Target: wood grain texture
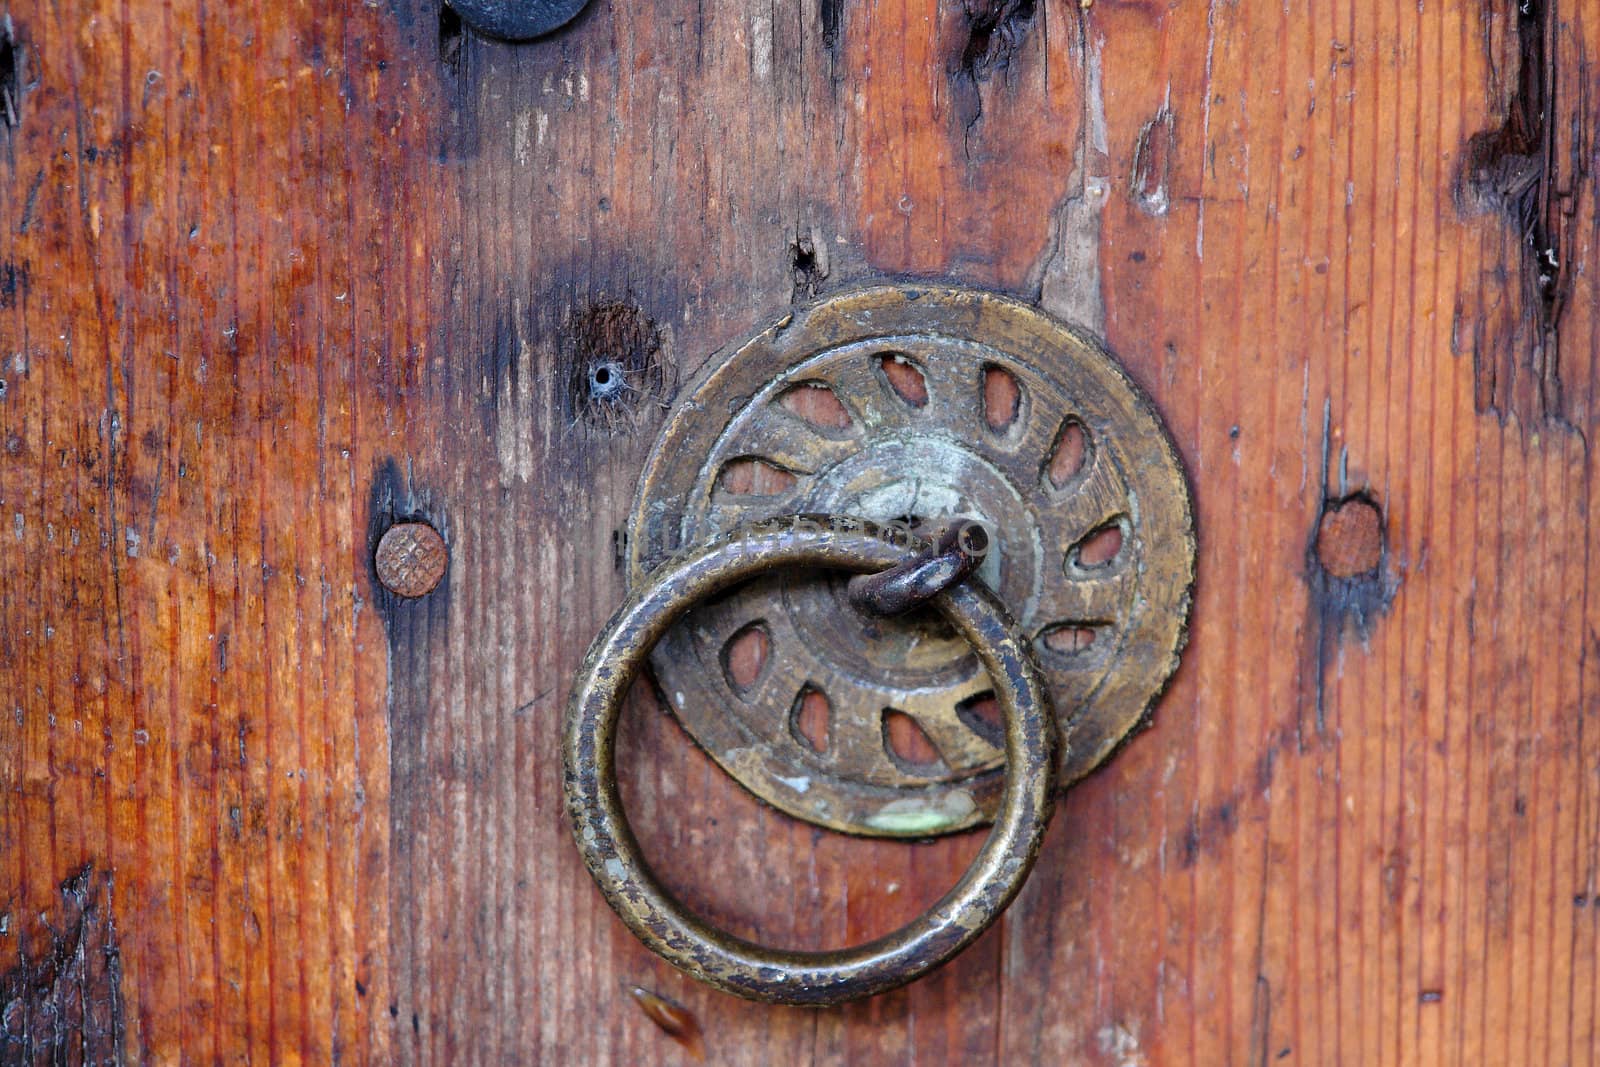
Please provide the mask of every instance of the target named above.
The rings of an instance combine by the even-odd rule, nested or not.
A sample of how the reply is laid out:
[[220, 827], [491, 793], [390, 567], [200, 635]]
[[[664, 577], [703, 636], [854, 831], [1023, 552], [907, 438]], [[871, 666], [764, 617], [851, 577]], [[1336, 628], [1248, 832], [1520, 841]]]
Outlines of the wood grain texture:
[[[1594, 162], [1600, 17], [1578, 2], [999, 0], [594, 5], [565, 31], [528, 46], [484, 42], [419, 0], [321, 5], [58, 1], [9, 8], [8, 55], [27, 57], [0, 150], [0, 990], [32, 989], [73, 935], [102, 954], [77, 1000], [36, 992], [0, 1017], [0, 1061], [50, 1062], [53, 1021], [94, 1009], [95, 1054], [149, 1062], [679, 1062], [690, 1054], [637, 1007], [636, 984], [691, 1012], [710, 1062], [1595, 1063], [1600, 1002], [1600, 624], [1591, 442], [1599, 419]], [[1001, 289], [1098, 328], [1164, 412], [1192, 473], [1202, 549], [1192, 645], [1149, 730], [1064, 799], [1035, 875], [1002, 926], [951, 967], [910, 989], [832, 1012], [764, 1008], [704, 991], [648, 956], [612, 917], [576, 861], [559, 803], [558, 720], [573, 668], [623, 593], [619, 536], [642, 458], [679, 380], [794, 302], [866, 279], [909, 274]], [[690, 902], [734, 931], [796, 947], [847, 943], [893, 927], [938, 897], [977, 847], [973, 837], [909, 846], [824, 835], [755, 805], [642, 697], [625, 725], [626, 796], [648, 854]], [[451, 546], [448, 576], [428, 598], [392, 600], [370, 570], [377, 535], [401, 519], [429, 520]], [[1312, 547], [1325, 507], [1361, 491], [1383, 510], [1380, 571], [1346, 578], [1319, 570]], [[625, 405], [597, 409], [582, 392], [590, 366], [615, 359], [644, 383]]]
[[[3, 311], [0, 489], [9, 528], [0, 583], [0, 672], [7, 705], [0, 740], [0, 887], [5, 960], [27, 967], [58, 922], [58, 884], [89, 866], [108, 874], [120, 946], [121, 994], [95, 993], [122, 1013], [120, 1059], [165, 1062], [277, 1057], [315, 1063], [359, 1058], [386, 1045], [389, 836], [385, 648], [369, 585], [368, 494], [376, 459], [405, 425], [405, 388], [425, 354], [414, 335], [428, 325], [426, 221], [407, 209], [437, 133], [427, 125], [433, 40], [374, 7], [61, 3], [7, 11], [37, 83], [22, 96], [20, 126], [4, 131], [3, 260], [22, 280]], [[6, 1061], [44, 1062], [34, 1037], [8, 1038]]]

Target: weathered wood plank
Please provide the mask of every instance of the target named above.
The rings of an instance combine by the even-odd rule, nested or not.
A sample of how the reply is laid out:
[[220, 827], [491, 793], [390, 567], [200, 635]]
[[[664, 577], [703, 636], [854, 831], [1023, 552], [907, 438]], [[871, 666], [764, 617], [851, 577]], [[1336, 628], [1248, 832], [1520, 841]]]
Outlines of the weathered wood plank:
[[[374, 315], [413, 250], [389, 238], [410, 184], [432, 155], [426, 78], [407, 72], [435, 43], [374, 8], [264, 11], [223, 6], [78, 4], [9, 10], [8, 31], [29, 59], [17, 126], [4, 130], [4, 262], [23, 279], [3, 308], [5, 454], [0, 484], [13, 534], [4, 553], [4, 690], [4, 957], [22, 967], [49, 943], [58, 885], [84, 868], [106, 873], [122, 986], [85, 992], [112, 1013], [119, 1055], [131, 1059], [376, 1058], [389, 1039], [385, 982], [388, 848], [385, 649], [369, 601], [364, 533], [372, 455], [409, 352], [403, 314]], [[69, 1034], [6, 1034], [6, 1062], [78, 1056]]]

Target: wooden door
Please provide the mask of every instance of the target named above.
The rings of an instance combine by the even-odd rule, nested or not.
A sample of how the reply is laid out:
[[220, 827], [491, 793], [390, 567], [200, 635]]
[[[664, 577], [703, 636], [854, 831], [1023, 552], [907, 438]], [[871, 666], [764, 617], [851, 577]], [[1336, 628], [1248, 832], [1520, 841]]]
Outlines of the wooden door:
[[[1600, 1057], [1600, 601], [1593, 437], [1600, 421], [1595, 161], [1600, 13], [1577, 0], [1080, 0], [595, 1], [571, 26], [528, 45], [484, 40], [435, 0], [53, 1], [0, 4], [0, 1062], [274, 1062], [893, 1062], [1590, 1064]], [[625, 592], [620, 539], [640, 469], [678, 383], [792, 306], [871, 280], [937, 279], [1018, 296], [1099, 333], [1162, 411], [1190, 472], [1200, 552], [1191, 644], [1148, 729], [1062, 800], [1035, 874], [1001, 924], [951, 966], [904, 990], [837, 1010], [774, 1009], [706, 990], [655, 959], [614, 918], [577, 860], [560, 802], [559, 719], [579, 657]], [[794, 948], [848, 944], [908, 920], [950, 884], [977, 847], [972, 833], [918, 845], [842, 838], [762, 808], [702, 755], [668, 716], [641, 702], [627, 719], [621, 773], [647, 852], [685, 900], [732, 931]], [[372, 570], [377, 537], [408, 518], [430, 522], [448, 543], [449, 573], [430, 596], [395, 598]], [[594, 419], [576, 400], [590, 365], [618, 352], [663, 371], [619, 418]], [[678, 1004], [699, 1036], [673, 1040], [630, 993], [636, 985]]]

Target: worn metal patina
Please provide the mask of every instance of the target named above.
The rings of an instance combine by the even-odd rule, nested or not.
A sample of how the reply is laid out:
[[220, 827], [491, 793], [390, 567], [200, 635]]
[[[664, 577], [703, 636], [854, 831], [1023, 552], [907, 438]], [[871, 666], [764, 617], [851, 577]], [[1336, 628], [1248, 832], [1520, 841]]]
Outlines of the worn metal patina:
[[567, 24], [583, 10], [589, 0], [449, 0], [450, 7], [456, 10], [464, 20], [480, 33], [509, 41], [529, 40], [554, 31]]
[[[1014, 612], [1037, 658], [1070, 747], [1059, 770], [1063, 784], [1086, 774], [1138, 725], [1174, 670], [1185, 638], [1196, 561], [1190, 495], [1179, 460], [1153, 405], [1095, 340], [1021, 302], [983, 292], [898, 284], [845, 293], [791, 314], [711, 365], [683, 391], [643, 472], [630, 528], [630, 581], [642, 587], [669, 556], [751, 519], [807, 511], [904, 521], [922, 532], [931, 517], [962, 517], [980, 524], [992, 543], [976, 571]], [[690, 734], [732, 775], [765, 801], [792, 815], [831, 828], [868, 835], [922, 835], [963, 830], [992, 817], [999, 800], [1003, 741], [986, 702], [993, 687], [966, 643], [936, 612], [924, 609], [885, 619], [853, 611], [843, 576], [784, 571], [766, 577], [692, 611], [659, 643], [651, 661], [661, 689]], [[939, 755], [927, 763], [898, 759], [885, 724], [890, 710], [910, 717]], [[739, 685], [729, 648], [752, 627], [764, 631], [768, 650], [757, 678]], [[806, 696], [823, 694], [830, 708], [825, 747], [796, 727]], [[905, 804], [944, 814], [912, 825], [882, 815]]]
[[[649, 948], [700, 980], [747, 998], [808, 1005], [830, 1004], [883, 992], [931, 971], [969, 946], [1006, 908], [1031, 870], [1053, 807], [1058, 732], [1028, 643], [999, 599], [980, 582], [961, 581], [957, 569], [924, 587], [931, 605], [972, 649], [995, 691], [1003, 722], [1004, 786], [990, 834], [965, 876], [928, 912], [894, 933], [860, 946], [824, 952], [796, 952], [758, 946], [711, 927], [674, 900], [647, 869], [623, 811], [615, 771], [615, 734], [624, 697], [653, 647], [692, 606], [777, 569], [867, 573], [937, 557], [925, 542], [865, 521], [800, 515], [745, 526], [656, 568], [647, 582], [639, 584], [591, 647], [569, 700], [563, 741], [565, 795], [574, 835], [583, 860], [613, 909]], [[944, 791], [936, 795], [901, 797], [899, 808], [880, 811], [895, 833], [926, 833], [971, 810], [975, 800]], [[964, 805], [967, 811], [952, 812], [928, 805]]]

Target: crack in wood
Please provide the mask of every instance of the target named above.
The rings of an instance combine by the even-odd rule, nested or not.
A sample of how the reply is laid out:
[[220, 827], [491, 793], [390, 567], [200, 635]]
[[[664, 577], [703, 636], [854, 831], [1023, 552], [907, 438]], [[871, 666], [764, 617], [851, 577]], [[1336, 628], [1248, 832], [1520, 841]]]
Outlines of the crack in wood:
[[[1565, 28], [1558, 16], [1559, 0], [1513, 0], [1513, 18], [1518, 68], [1500, 126], [1473, 134], [1465, 147], [1455, 189], [1458, 207], [1465, 213], [1503, 215], [1515, 246], [1501, 248], [1502, 269], [1493, 273], [1475, 307], [1457, 307], [1457, 335], [1466, 326], [1475, 370], [1475, 403], [1480, 412], [1564, 422], [1560, 327], [1573, 284], [1570, 231], [1589, 166], [1591, 116], [1587, 104], [1588, 62], [1580, 43], [1572, 51], [1561, 47]], [[1491, 70], [1496, 66], [1491, 28], [1497, 12], [1487, 8], [1483, 17]], [[1576, 101], [1564, 94], [1569, 76], [1576, 88]], [[1497, 286], [1510, 290], [1508, 301], [1492, 292]]]
[[839, 66], [842, 38], [844, 0], [819, 0], [818, 15], [821, 26], [822, 44], [829, 57], [831, 80], [837, 83], [839, 79]]
[[790, 260], [793, 279], [792, 303], [799, 304], [810, 302], [821, 294], [830, 275], [829, 251], [826, 240], [814, 227], [806, 230], [797, 230], [789, 245]]
[[969, 30], [959, 60], [957, 71], [975, 81], [980, 81], [1006, 68], [1031, 27], [1036, 10], [1036, 0], [965, 0], [965, 13]]
[[963, 0], [966, 31], [960, 50], [950, 68], [951, 81], [957, 104], [957, 119], [968, 137], [983, 115], [983, 101], [979, 86], [997, 74], [1006, 72], [1011, 66], [1034, 25], [1037, 8], [1037, 0]]

